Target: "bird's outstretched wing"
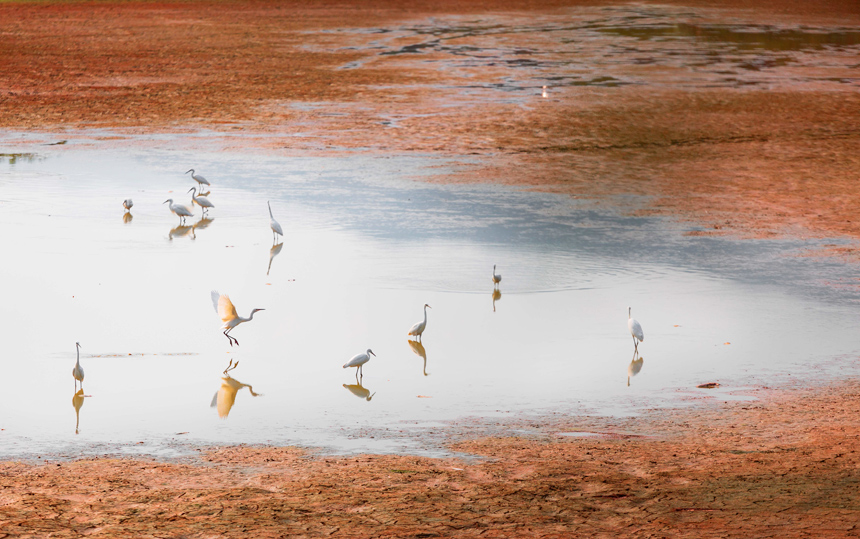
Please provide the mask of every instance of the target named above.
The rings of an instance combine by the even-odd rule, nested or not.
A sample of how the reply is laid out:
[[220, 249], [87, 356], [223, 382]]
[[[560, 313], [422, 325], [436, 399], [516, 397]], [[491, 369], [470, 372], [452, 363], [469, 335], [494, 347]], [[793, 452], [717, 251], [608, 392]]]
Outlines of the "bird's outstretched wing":
[[218, 292], [213, 290], [211, 293], [213, 304], [215, 309], [222, 321], [226, 322], [235, 318], [238, 316], [235, 308], [228, 296], [223, 294], [219, 294]]

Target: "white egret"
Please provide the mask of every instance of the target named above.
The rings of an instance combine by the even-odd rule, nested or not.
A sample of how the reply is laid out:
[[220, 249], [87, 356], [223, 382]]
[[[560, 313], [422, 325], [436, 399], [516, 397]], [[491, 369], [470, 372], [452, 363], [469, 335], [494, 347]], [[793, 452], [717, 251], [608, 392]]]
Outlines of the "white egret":
[[357, 379], [360, 371], [363, 378], [363, 365], [370, 360], [370, 355], [376, 356], [375, 355], [370, 348], [365, 353], [361, 353], [354, 356], [345, 364], [343, 366], [344, 369], [353, 367], [357, 367], [356, 374]]
[[420, 340], [427, 323], [427, 308], [433, 308], [426, 304], [424, 306], [424, 317], [423, 321], [416, 323], [412, 326], [408, 332], [408, 335], [415, 336]]
[[270, 204], [267, 200], [267, 203], [270, 215], [270, 227], [273, 232], [273, 243], [278, 240], [276, 235], [283, 236], [283, 231], [280, 224], [274, 219], [271, 208]]
[[191, 177], [202, 187], [204, 184], [208, 186], [210, 185], [210, 182], [204, 177], [195, 173], [195, 168], [194, 170], [193, 168], [186, 172], [187, 173], [191, 173]]
[[122, 204], [126, 211], [130, 211], [133, 205], [133, 202], [131, 198], [124, 200]]
[[638, 343], [644, 341], [644, 335], [642, 327], [638, 321], [631, 318], [631, 309], [632, 308], [628, 307], [628, 327], [631, 334], [633, 338], [635, 350], [638, 350]]
[[501, 275], [496, 273], [496, 265], [494, 265], [493, 270], [492, 279], [494, 283], [494, 286], [498, 286], [502, 279]]
[[211, 296], [215, 309], [222, 321], [224, 322], [221, 328], [232, 346], [234, 342], [238, 347], [239, 341], [229, 334], [230, 331], [243, 322], [252, 321], [255, 312], [265, 310], [259, 308], [253, 309], [247, 318], [238, 316], [235, 307], [227, 295], [221, 294], [213, 290]]
[[209, 208], [213, 208], [214, 206], [208, 199], [203, 196], [196, 196], [197, 192], [197, 187], [193, 187], [187, 192], [192, 192], [192, 205], [195, 203], [202, 208], [202, 212], [205, 213]]
[[163, 203], [169, 203], [169, 208], [171, 212], [180, 217], [180, 224], [184, 224], [185, 217], [193, 216], [192, 210], [183, 205], [179, 204], [174, 204], [173, 199], [167, 199]]
[[84, 371], [80, 364], [79, 358], [80, 358], [80, 346], [79, 342], [76, 342], [77, 358], [76, 364], [72, 372], [73, 376], [75, 380], [75, 387], [77, 390], [77, 383], [80, 382], [81, 384], [81, 390], [84, 377]]

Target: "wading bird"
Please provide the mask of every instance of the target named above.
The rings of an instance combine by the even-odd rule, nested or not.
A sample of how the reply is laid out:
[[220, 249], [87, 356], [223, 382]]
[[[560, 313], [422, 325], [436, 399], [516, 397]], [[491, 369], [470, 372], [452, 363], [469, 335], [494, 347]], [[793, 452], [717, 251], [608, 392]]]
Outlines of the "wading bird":
[[202, 191], [202, 185], [206, 184], [205, 185], [209, 186], [210, 182], [204, 177], [195, 173], [195, 169], [191, 169], [185, 173], [191, 173], [191, 177], [196, 181], [197, 181], [200, 186]]
[[494, 265], [493, 270], [492, 279], [494, 283], [494, 286], [498, 286], [502, 279], [501, 275], [496, 273], [496, 265]]
[[228, 296], [213, 290], [210, 294], [216, 311], [223, 322], [222, 328], [231, 346], [235, 343], [238, 347], [239, 343], [238, 340], [231, 336], [229, 332], [243, 322], [252, 321], [255, 312], [265, 310], [258, 308], [252, 310], [248, 318], [239, 317], [235, 308]]
[[77, 383], [80, 382], [82, 390], [82, 385], [84, 378], [84, 371], [80, 364], [79, 357], [80, 346], [79, 342], [76, 342], [77, 358], [76, 364], [72, 372], [73, 376], [75, 380], [75, 387], [77, 390]]
[[193, 187], [187, 192], [192, 192], [192, 205], [195, 203], [202, 208], [202, 212], [205, 213], [209, 208], [213, 208], [214, 206], [208, 199], [203, 196], [196, 196], [197, 188]]
[[185, 217], [189, 217], [193, 215], [192, 211], [187, 207], [183, 205], [179, 204], [174, 204], [173, 199], [168, 199], [163, 203], [169, 203], [169, 208], [171, 212], [180, 217], [180, 224], [184, 224]]
[[126, 211], [130, 211], [130, 210], [133, 206], [133, 202], [131, 198], [124, 200], [122, 204]]
[[270, 215], [270, 227], [273, 232], [273, 243], [277, 241], [277, 235], [283, 236], [283, 231], [280, 224], [274, 219], [271, 208], [270, 204], [267, 200], [267, 203]]
[[376, 356], [375, 355], [370, 348], [365, 353], [361, 353], [354, 356], [345, 364], [343, 366], [344, 369], [354, 367], [356, 368], [356, 378], [358, 378], [360, 372], [363, 378], [363, 365], [370, 360], [370, 355]]
[[413, 325], [408, 332], [408, 335], [417, 337], [420, 340], [424, 330], [425, 330], [427, 323], [427, 308], [433, 308], [426, 304], [424, 306], [424, 320]]
[[644, 341], [644, 335], [642, 327], [638, 321], [631, 318], [631, 309], [632, 308], [628, 307], [628, 327], [634, 341], [634, 346], [635, 350], [638, 350], [638, 343]]

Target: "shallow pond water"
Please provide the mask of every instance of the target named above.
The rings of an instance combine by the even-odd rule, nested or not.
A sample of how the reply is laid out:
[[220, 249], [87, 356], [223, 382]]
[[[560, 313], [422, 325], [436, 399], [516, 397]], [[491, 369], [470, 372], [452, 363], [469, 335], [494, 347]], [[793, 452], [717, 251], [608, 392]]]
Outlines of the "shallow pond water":
[[[796, 241], [744, 241], [683, 235], [689, 228], [667, 220], [637, 218], [567, 197], [482, 186], [450, 186], [419, 181], [455, 165], [438, 159], [365, 156], [292, 158], [253, 153], [78, 149], [72, 143], [0, 162], [0, 282], [4, 283], [4, 307], [0, 312], [6, 385], [0, 425], [0, 457], [99, 452], [178, 454], [189, 444], [276, 443], [325, 447], [333, 451], [428, 451], [422, 436], [451, 420], [549, 413], [635, 414], [646, 407], [683, 405], [688, 399], [713, 395], [728, 399], [732, 389], [751, 383], [782, 384], [794, 379], [835, 378], [856, 370], [856, 288], [827, 286], [834, 281], [852, 283], [851, 268], [823, 260], [793, 256], [810, 245]], [[184, 228], [163, 202], [168, 198], [190, 203], [191, 167], [211, 181], [209, 217], [203, 220], [197, 207]], [[230, 347], [209, 297], [213, 289], [230, 295], [242, 317], [255, 308], [266, 309], [231, 332], [241, 345]], [[353, 371], [340, 367], [352, 356], [369, 348], [375, 352], [359, 384]], [[627, 324], [628, 305], [646, 332], [637, 362]], [[431, 306], [422, 345], [410, 342], [406, 333], [420, 319], [425, 302]], [[85, 377], [83, 399], [74, 389], [75, 342], [80, 342]], [[284, 230], [283, 244], [273, 246], [266, 201]], [[694, 387], [705, 382], [722, 382], [715, 394]], [[497, 292], [490, 277], [494, 263], [503, 279]], [[135, 201], [129, 218], [121, 206], [126, 197]], [[616, 201], [621, 208], [639, 203], [631, 199]]]

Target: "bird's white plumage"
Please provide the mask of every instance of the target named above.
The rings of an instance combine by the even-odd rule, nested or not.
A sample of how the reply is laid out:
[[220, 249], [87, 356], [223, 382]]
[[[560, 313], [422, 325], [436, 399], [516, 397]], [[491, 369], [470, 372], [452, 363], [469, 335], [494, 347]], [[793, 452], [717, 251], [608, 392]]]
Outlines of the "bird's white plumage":
[[132, 208], [133, 204], [133, 202], [131, 198], [130, 198], [123, 201], [123, 206], [126, 210], [130, 210]]
[[168, 203], [169, 210], [181, 218], [193, 216], [192, 210], [183, 205], [179, 204], [174, 204], [173, 199], [168, 199], [163, 203]]
[[200, 184], [210, 185], [210, 183], [206, 178], [201, 175], [197, 175], [195, 172], [195, 169], [191, 169], [186, 172], [186, 174], [191, 172], [191, 177]]
[[283, 231], [280, 224], [274, 219], [273, 214], [271, 208], [270, 202], [267, 201], [267, 203], [270, 215], [270, 227], [274, 233], [283, 236]]
[[72, 372], [74, 379], [82, 383], [84, 379], [84, 371], [80, 364], [79, 357], [80, 344], [76, 341], [77, 357], [76, 364]]
[[370, 360], [370, 355], [375, 355], [370, 348], [365, 353], [361, 353], [357, 354], [350, 359], [347, 363], [343, 365], [343, 368], [358, 367], [362, 366]]
[[424, 319], [421, 321], [414, 324], [408, 331], [408, 335], [416, 336], [420, 337], [423, 333], [426, 328], [427, 322], [427, 308], [431, 308], [428, 304], [424, 304]]
[[229, 335], [230, 331], [240, 324], [252, 320], [256, 312], [265, 309], [254, 308], [247, 318], [239, 316], [232, 302], [227, 295], [219, 293], [213, 289], [210, 294], [216, 312], [223, 322], [222, 328], [231, 345], [235, 342], [238, 346], [238, 341], [233, 336]]
[[205, 210], [205, 209], [212, 208], [215, 206], [205, 197], [203, 196], [197, 196], [197, 188], [193, 187], [187, 192], [192, 192], [192, 204], [196, 203], [198, 205]]
[[223, 329], [236, 326], [230, 322], [240, 319], [232, 302], [226, 294], [220, 294], [216, 291], [211, 291], [211, 296], [215, 310], [219, 317], [224, 323]]
[[632, 308], [628, 307], [628, 328], [630, 332], [634, 339], [640, 342], [644, 342], [644, 333], [641, 324], [636, 320], [631, 317], [631, 309]]
[[494, 265], [492, 279], [495, 284], [499, 284], [502, 278], [501, 275], [496, 273], [496, 265]]

